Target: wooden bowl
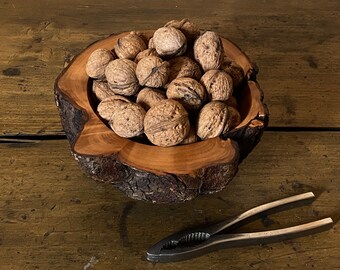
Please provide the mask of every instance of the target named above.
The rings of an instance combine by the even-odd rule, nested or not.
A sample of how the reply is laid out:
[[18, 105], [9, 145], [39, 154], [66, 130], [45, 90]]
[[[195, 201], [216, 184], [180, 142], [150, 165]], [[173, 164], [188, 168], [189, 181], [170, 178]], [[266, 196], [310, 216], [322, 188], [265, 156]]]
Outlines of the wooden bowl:
[[[225, 54], [243, 68], [246, 75], [246, 79], [238, 91], [237, 97], [242, 121], [238, 126], [222, 138], [219, 137], [191, 144], [171, 147], [161, 147], [144, 144], [117, 136], [101, 119], [96, 112], [91, 87], [92, 81], [85, 72], [85, 67], [88, 57], [95, 49], [102, 48], [112, 49], [117, 40], [128, 32], [110, 36], [91, 45], [78, 55], [58, 77], [55, 83], [55, 97], [57, 106], [59, 110], [62, 124], [70, 144], [73, 155], [87, 175], [98, 181], [111, 183], [131, 198], [159, 203], [174, 203], [187, 201], [199, 195], [220, 191], [228, 184], [235, 175], [239, 164], [258, 143], [268, 122], [268, 114], [266, 106], [263, 102], [263, 94], [256, 80], [256, 69], [247, 56], [234, 44], [227, 39], [222, 38]], [[152, 36], [153, 31], [144, 31], [145, 36]]]

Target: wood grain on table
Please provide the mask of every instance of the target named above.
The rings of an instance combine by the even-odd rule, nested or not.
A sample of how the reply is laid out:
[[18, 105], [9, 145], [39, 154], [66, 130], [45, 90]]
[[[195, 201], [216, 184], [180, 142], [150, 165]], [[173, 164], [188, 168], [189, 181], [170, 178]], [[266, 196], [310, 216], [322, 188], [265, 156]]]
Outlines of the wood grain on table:
[[1, 269], [82, 269], [92, 258], [96, 258], [94, 269], [183, 269], [273, 269], [314, 267], [318, 269], [335, 269], [339, 262], [338, 255], [340, 251], [338, 226], [334, 226], [331, 230], [310, 236], [263, 246], [255, 246], [222, 250], [190, 261], [155, 266], [144, 259], [146, 249], [152, 244], [175, 231], [196, 226], [200, 224], [217, 222], [237, 214], [254, 206], [277, 199], [313, 190], [317, 196], [314, 203], [307, 206], [296, 208], [263, 218], [244, 227], [242, 231], [251, 231], [281, 228], [300, 224], [331, 216], [335, 222], [339, 219], [340, 192], [338, 186], [340, 170], [338, 166], [340, 156], [337, 146], [340, 139], [340, 134], [335, 132], [319, 136], [318, 132], [293, 133], [289, 132], [267, 132], [260, 144], [241, 165], [238, 174], [225, 191], [209, 196], [205, 196], [185, 204], [173, 205], [157, 205], [131, 200], [109, 186], [97, 183], [84, 176], [70, 155], [68, 143], [64, 140], [40, 141], [29, 143], [5, 143], [0, 145], [1, 152], [0, 161], [3, 166], [0, 187], [0, 240]]
[[[151, 264], [144, 259], [145, 251], [151, 244], [176, 231], [205, 223], [219, 221], [262, 203], [307, 191], [314, 191], [318, 196], [314, 204], [268, 216], [245, 226], [242, 231], [268, 230], [296, 225], [330, 216], [337, 222], [339, 218], [340, 136], [339, 86], [340, 82], [340, 1], [249, 1], [158, 1], [154, 0], [136, 1], [69, 1], [63, 0], [37, 1], [16, 0], [0, 2], [0, 35], [2, 42], [0, 53], [1, 84], [0, 99], [0, 269], [229, 269], [340, 269], [340, 235], [337, 223], [331, 230], [310, 236], [273, 244], [221, 250], [190, 261], [170, 264]], [[260, 68], [258, 79], [265, 93], [265, 99], [270, 112], [270, 127], [257, 147], [240, 166], [237, 176], [224, 191], [180, 205], [154, 205], [129, 199], [108, 185], [99, 184], [85, 177], [70, 154], [69, 144], [64, 137], [57, 110], [54, 103], [53, 86], [55, 78], [73, 57], [89, 44], [112, 33], [137, 29], [154, 29], [171, 19], [178, 19], [188, 17], [205, 28], [213, 30], [237, 43]]]
[[220, 1], [214, 0], [207, 3], [203, 1], [172, 1], [164, 3], [157, 1], [127, 1], [117, 0], [113, 4], [107, 1], [41, 1], [18, 0], [3, 2], [0, 7], [1, 23], [0, 36], [3, 41], [0, 56], [1, 79], [2, 83], [1, 101], [11, 106], [0, 106], [0, 122], [1, 134], [35, 133], [44, 134], [60, 134], [62, 130], [51, 92], [55, 78], [67, 62], [89, 44], [112, 33], [137, 29], [156, 29], [169, 19], [188, 17], [203, 27], [213, 30], [237, 43], [260, 68], [258, 79], [265, 92], [266, 101], [271, 111], [270, 126], [275, 127], [340, 127], [340, 119], [338, 107], [340, 100], [338, 89], [340, 83], [340, 30], [339, 5], [338, 1], [312, 1], [301, 3], [297, 1]]

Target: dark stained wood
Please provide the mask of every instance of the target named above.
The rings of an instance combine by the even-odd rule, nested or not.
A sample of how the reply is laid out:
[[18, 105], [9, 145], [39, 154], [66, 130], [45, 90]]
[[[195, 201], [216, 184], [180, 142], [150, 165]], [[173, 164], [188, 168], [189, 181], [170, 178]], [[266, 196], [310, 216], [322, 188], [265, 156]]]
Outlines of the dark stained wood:
[[[88, 175], [98, 181], [112, 183], [132, 198], [160, 203], [170, 203], [187, 201], [201, 194], [211, 193], [222, 190], [231, 180], [237, 171], [238, 163], [255, 147], [268, 123], [268, 112], [266, 107], [263, 103], [263, 93], [256, 82], [247, 79], [256, 80], [255, 69], [249, 58], [234, 44], [227, 39], [222, 38], [223, 47], [227, 57], [242, 67], [246, 77], [240, 88], [238, 101], [241, 117], [241, 123], [222, 138], [216, 138], [192, 144], [172, 147], [160, 147], [144, 144], [117, 136], [100, 118], [96, 112], [89, 94], [89, 78], [85, 71], [87, 61], [92, 52], [99, 48], [112, 50], [118, 39], [129, 33], [125, 32], [120, 34], [110, 36], [91, 45], [78, 55], [58, 77], [55, 84], [56, 103], [59, 109], [63, 127], [70, 142], [72, 151], [76, 159]], [[143, 31], [143, 35], [148, 38], [153, 35], [153, 31]]]
[[[337, 132], [331, 133], [306, 132], [300, 133], [266, 132], [259, 145], [241, 165], [236, 177], [225, 190], [217, 194], [204, 196], [184, 204], [172, 205], [157, 205], [131, 200], [109, 185], [101, 184], [91, 181], [82, 174], [69, 152], [69, 146], [66, 140], [29, 143], [0, 143], [1, 154], [0, 159], [1, 170], [0, 193], [0, 253], [2, 269], [77, 269], [83, 269], [88, 263], [95, 265], [84, 269], [223, 269], [281, 269], [335, 269], [339, 264], [339, 211], [340, 197], [338, 181], [340, 156], [339, 145], [340, 136]], [[318, 196], [313, 204], [263, 217], [259, 220], [246, 225], [242, 231], [250, 231], [274, 229], [300, 224], [331, 216], [335, 222], [335, 226], [328, 231], [314, 235], [278, 243], [222, 250], [193, 260], [166, 265], [160, 264], [154, 265], [145, 261], [144, 257], [146, 249], [157, 241], [176, 231], [197, 226], [199, 224], [212, 223], [230, 217], [259, 204], [308, 191], [312, 191]]]
[[258, 78], [264, 91], [271, 114], [271, 127], [340, 127], [340, 119], [338, 107], [340, 100], [338, 92], [340, 63], [340, 31], [339, 6], [337, 1], [319, 1], [313, 0], [306, 3], [299, 1], [282, 2], [278, 1], [232, 1], [188, 2], [171, 1], [164, 3], [152, 0], [139, 2], [116, 0], [114, 6], [111, 2], [99, 0], [94, 3], [90, 0], [69, 2], [65, 0], [57, 1], [33, 1], [17, 0], [3, 2], [0, 7], [0, 36], [3, 41], [0, 53], [1, 84], [0, 99], [2, 103], [10, 106], [0, 106], [0, 120], [1, 134], [29, 133], [34, 134], [63, 134], [57, 111], [54, 105], [52, 90], [54, 80], [69, 60], [89, 44], [112, 33], [126, 31], [133, 29], [154, 29], [170, 19], [189, 17], [205, 28], [211, 29], [232, 40], [242, 48], [260, 68]]

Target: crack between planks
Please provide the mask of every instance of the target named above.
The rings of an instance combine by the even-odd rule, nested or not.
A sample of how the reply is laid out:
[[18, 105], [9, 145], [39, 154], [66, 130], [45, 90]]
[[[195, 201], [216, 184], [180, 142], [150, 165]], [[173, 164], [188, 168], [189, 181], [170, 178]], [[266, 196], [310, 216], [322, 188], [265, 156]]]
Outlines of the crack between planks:
[[[37, 134], [21, 133], [16, 134], [6, 134], [0, 135], [0, 143], [36, 143], [41, 141], [54, 140], [66, 140], [67, 138], [65, 134]], [[267, 127], [265, 131], [276, 132], [340, 132], [340, 127], [291, 127], [277, 126], [272, 127]]]
[[340, 131], [340, 127], [292, 127], [276, 126], [272, 127], [270, 126], [266, 128], [265, 131], [288, 132], [335, 132]]
[[66, 135], [64, 134], [25, 134], [22, 133], [18, 134], [12, 134], [0, 135], [0, 143], [37, 143], [44, 140], [66, 140]]

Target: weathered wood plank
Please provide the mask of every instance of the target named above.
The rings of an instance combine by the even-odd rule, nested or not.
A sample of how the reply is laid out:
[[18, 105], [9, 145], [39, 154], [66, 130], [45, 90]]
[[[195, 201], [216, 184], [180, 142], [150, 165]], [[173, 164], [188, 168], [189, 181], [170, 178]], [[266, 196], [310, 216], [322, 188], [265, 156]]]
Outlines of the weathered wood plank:
[[54, 80], [71, 57], [79, 52], [87, 45], [114, 32], [136, 29], [154, 29], [170, 19], [187, 17], [191, 18], [203, 27], [214, 30], [234, 41], [250, 55], [260, 68], [259, 81], [264, 89], [266, 98], [271, 114], [270, 126], [301, 127], [340, 127], [340, 123], [338, 86], [340, 82], [340, 19], [338, 15], [340, 7], [337, 1], [311, 1], [307, 3], [299, 1], [270, 1], [264, 2], [244, 0], [240, 1], [221, 1], [213, 0], [208, 3], [203, 1], [169, 1], [165, 3], [152, 0], [135, 2], [118, 0], [113, 4], [107, 1], [47, 1], [33, 1], [18, 0], [5, 2], [0, 5], [0, 35], [2, 42], [0, 57], [1, 82], [0, 101], [0, 134], [30, 133], [35, 134], [61, 134], [62, 130], [54, 103], [52, 91]]
[[244, 162], [241, 166], [237, 176], [226, 190], [211, 196], [202, 197], [188, 203], [177, 205], [156, 205], [130, 200], [117, 191], [108, 186], [94, 182], [84, 176], [70, 155], [67, 141], [61, 140], [30, 143], [0, 143], [1, 180], [0, 185], [0, 247], [1, 269], [114, 269], [193, 269], [303, 269], [307, 268], [334, 269], [339, 266], [339, 229], [337, 223], [331, 230], [319, 234], [273, 244], [223, 250], [189, 261], [166, 265], [159, 264], [154, 265], [145, 261], [144, 252], [152, 244], [175, 231], [205, 223], [219, 221], [262, 203], [307, 191], [314, 191], [318, 196], [317, 200], [311, 205], [278, 213], [249, 224], [244, 227], [243, 231], [267, 230], [295, 225], [329, 216], [338, 222], [340, 198], [338, 179], [340, 174], [339, 133], [301, 133], [267, 132], [259, 145]]

